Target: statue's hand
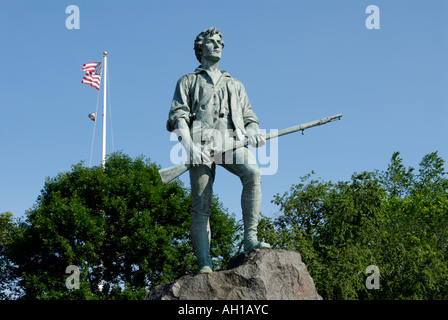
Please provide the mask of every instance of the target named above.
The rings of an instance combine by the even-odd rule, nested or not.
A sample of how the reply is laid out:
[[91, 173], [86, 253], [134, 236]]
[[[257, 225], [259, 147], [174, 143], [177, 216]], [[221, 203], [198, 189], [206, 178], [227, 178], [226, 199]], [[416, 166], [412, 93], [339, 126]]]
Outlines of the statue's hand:
[[265, 134], [261, 133], [259, 133], [254, 135], [248, 136], [248, 142], [251, 146], [256, 147], [261, 147], [265, 145], [266, 143]]
[[210, 155], [206, 152], [201, 150], [201, 149], [194, 145], [190, 154], [190, 162], [193, 166], [197, 166], [201, 164], [206, 164], [211, 162], [211, 160]]
[[261, 147], [265, 145], [266, 143], [265, 133], [260, 133], [258, 127], [258, 125], [251, 125], [246, 128], [246, 129], [248, 141], [249, 144], [254, 147]]

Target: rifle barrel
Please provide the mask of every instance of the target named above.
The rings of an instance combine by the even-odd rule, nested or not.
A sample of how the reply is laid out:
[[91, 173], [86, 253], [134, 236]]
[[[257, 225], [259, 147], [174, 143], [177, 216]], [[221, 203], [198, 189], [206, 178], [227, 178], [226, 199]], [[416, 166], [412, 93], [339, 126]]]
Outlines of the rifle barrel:
[[306, 129], [316, 126], [322, 125], [335, 120], [339, 120], [342, 116], [342, 114], [338, 114], [332, 116], [313, 121], [295, 126], [287, 128], [274, 132], [270, 133], [266, 135], [266, 140], [281, 136], [299, 131], [303, 131], [302, 132]]
[[[266, 135], [266, 140], [274, 138], [288, 134], [299, 131], [303, 131], [306, 129], [316, 126], [322, 125], [335, 120], [339, 120], [342, 116], [342, 114], [339, 114], [313, 121], [295, 126], [277, 131], [272, 132]], [[186, 162], [171, 167], [159, 170], [159, 174], [161, 178], [163, 185], [167, 184], [182, 174], [189, 170], [192, 166]], [[243, 141], [239, 141], [234, 144], [231, 148], [223, 150], [211, 150], [211, 157], [220, 153], [224, 153], [233, 150], [237, 148], [243, 147], [248, 145], [248, 140], [246, 139]]]

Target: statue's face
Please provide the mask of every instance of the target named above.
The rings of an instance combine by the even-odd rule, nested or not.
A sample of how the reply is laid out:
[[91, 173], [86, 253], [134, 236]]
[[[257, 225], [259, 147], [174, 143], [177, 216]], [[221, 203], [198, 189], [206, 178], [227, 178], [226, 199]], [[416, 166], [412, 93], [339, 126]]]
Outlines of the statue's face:
[[215, 34], [211, 36], [207, 36], [204, 40], [202, 46], [202, 59], [208, 59], [206, 60], [216, 61], [220, 60], [223, 46], [222, 43], [223, 43], [219, 34]]

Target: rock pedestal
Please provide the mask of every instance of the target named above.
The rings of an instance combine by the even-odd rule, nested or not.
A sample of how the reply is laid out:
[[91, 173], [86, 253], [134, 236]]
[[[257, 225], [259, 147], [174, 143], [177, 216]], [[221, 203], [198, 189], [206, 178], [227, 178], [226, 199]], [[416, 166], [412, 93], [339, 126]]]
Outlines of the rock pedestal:
[[147, 295], [146, 300], [323, 300], [316, 291], [313, 280], [309, 274], [305, 265], [302, 261], [299, 253], [282, 250], [264, 249], [257, 249], [242, 254], [232, 258], [229, 264], [229, 270], [191, 276], [184, 276], [172, 282], [157, 286]]

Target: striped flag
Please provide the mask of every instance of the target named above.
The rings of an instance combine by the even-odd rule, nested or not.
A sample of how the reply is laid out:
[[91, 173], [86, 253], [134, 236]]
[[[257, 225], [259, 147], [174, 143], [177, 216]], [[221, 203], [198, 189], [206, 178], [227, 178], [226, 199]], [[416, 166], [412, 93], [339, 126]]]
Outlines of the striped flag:
[[82, 71], [87, 71], [82, 80], [82, 83], [89, 84], [93, 87], [99, 90], [100, 90], [100, 86], [102, 69], [102, 63], [100, 62], [93, 62], [91, 63], [83, 64]]

